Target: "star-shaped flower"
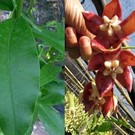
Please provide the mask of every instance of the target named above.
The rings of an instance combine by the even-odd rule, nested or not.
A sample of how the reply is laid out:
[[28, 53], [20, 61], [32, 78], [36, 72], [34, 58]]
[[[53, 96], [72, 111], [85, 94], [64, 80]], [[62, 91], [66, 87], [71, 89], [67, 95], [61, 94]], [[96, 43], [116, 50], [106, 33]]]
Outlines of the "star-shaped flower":
[[88, 70], [91, 71], [98, 70], [97, 74], [96, 75], [96, 83], [98, 90], [99, 88], [99, 93], [103, 96], [110, 90], [113, 88], [114, 82], [117, 79], [122, 86], [126, 88], [129, 92], [131, 92], [133, 80], [132, 75], [130, 71], [129, 65], [130, 66], [135, 66], [135, 56], [131, 51], [122, 49], [119, 46], [118, 48], [110, 50], [111, 51], [103, 52], [98, 52], [94, 53], [90, 60], [89, 59]]
[[83, 13], [84, 17], [86, 21], [86, 26], [90, 32], [97, 36], [92, 40], [92, 43], [93, 49], [98, 50], [102, 50], [106, 49], [115, 48], [125, 39], [127, 39], [127, 36], [131, 34], [135, 31], [135, 11], [132, 12], [126, 19], [122, 21], [121, 19], [122, 17], [122, 13], [121, 6], [119, 2], [119, 0], [113, 0], [105, 6], [102, 17], [99, 16], [91, 12], [87, 12]]
[[113, 95], [113, 89], [107, 93], [106, 94], [104, 97], [101, 97], [99, 93], [95, 83], [93, 82], [91, 82], [87, 84], [84, 89], [82, 97], [82, 100], [85, 107], [85, 111], [89, 112], [89, 114], [93, 113], [95, 111], [101, 111], [105, 117], [109, 117], [112, 112], [112, 111], [116, 111], [117, 109], [117, 100]]

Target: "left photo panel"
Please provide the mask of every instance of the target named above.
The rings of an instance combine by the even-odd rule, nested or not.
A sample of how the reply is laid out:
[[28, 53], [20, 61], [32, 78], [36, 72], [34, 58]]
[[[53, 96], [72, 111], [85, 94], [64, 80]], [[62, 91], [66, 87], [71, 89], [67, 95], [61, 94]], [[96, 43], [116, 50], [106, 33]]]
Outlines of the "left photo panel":
[[65, 26], [64, 17], [64, 0], [0, 0], [0, 135], [64, 135], [64, 102], [65, 90], [63, 70], [64, 60], [65, 47], [64, 30]]

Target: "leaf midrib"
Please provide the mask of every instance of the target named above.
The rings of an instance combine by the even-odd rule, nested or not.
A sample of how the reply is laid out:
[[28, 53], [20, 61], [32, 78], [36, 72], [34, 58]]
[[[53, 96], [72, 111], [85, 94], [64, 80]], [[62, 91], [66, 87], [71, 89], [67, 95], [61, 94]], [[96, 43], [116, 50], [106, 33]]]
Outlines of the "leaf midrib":
[[8, 44], [8, 66], [7, 64], [8, 68], [8, 77], [9, 81], [8, 79], [9, 82], [9, 86], [11, 99], [12, 104], [11, 102], [13, 114], [13, 122], [14, 126], [13, 124], [14, 129], [14, 133], [16, 133], [16, 127], [15, 122], [16, 124], [15, 120], [16, 122], [15, 117], [16, 119], [15, 114], [15, 110], [14, 101], [12, 89], [11, 76], [11, 72], [10, 67], [11, 63], [10, 62], [10, 56], [11, 58], [10, 54], [11, 56], [10, 51], [10, 47], [12, 46], [10, 46], [12, 34], [13, 30], [15, 26], [16, 20], [14, 20], [10, 31], [9, 33]]

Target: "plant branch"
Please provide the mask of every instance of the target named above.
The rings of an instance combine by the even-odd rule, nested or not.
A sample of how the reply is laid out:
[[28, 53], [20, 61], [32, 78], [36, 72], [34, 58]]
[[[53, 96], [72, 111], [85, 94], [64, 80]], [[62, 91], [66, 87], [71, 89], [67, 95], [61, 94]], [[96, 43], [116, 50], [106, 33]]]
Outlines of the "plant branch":
[[16, 18], [20, 18], [21, 16], [22, 9], [23, 5], [23, 0], [17, 0], [17, 5], [16, 14]]

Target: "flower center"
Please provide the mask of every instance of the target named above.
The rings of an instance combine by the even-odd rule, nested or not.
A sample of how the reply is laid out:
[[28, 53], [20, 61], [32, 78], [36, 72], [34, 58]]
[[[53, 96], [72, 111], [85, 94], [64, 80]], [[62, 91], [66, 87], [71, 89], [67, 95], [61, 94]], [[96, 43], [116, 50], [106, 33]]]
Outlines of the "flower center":
[[100, 25], [100, 27], [99, 27], [101, 31], [106, 31], [109, 36], [111, 36], [115, 33], [113, 32], [120, 31], [121, 30], [121, 26], [119, 24], [120, 22], [117, 15], [116, 15], [111, 19], [110, 20], [107, 16], [103, 16], [103, 18], [104, 24]]
[[117, 74], [119, 74], [123, 73], [123, 69], [119, 66], [119, 60], [115, 60], [113, 61], [105, 61], [104, 64], [105, 68], [106, 67], [104, 71], [103, 72], [104, 77], [105, 76], [110, 75], [112, 75], [113, 79], [115, 79]]
[[97, 89], [97, 87], [95, 83], [95, 82], [90, 83], [92, 84], [92, 89], [89, 91], [93, 92], [89, 95], [89, 101], [94, 101], [94, 106], [95, 110], [99, 110], [97, 111], [101, 110], [101, 106], [105, 103], [105, 99], [102, 97], [100, 95]]

